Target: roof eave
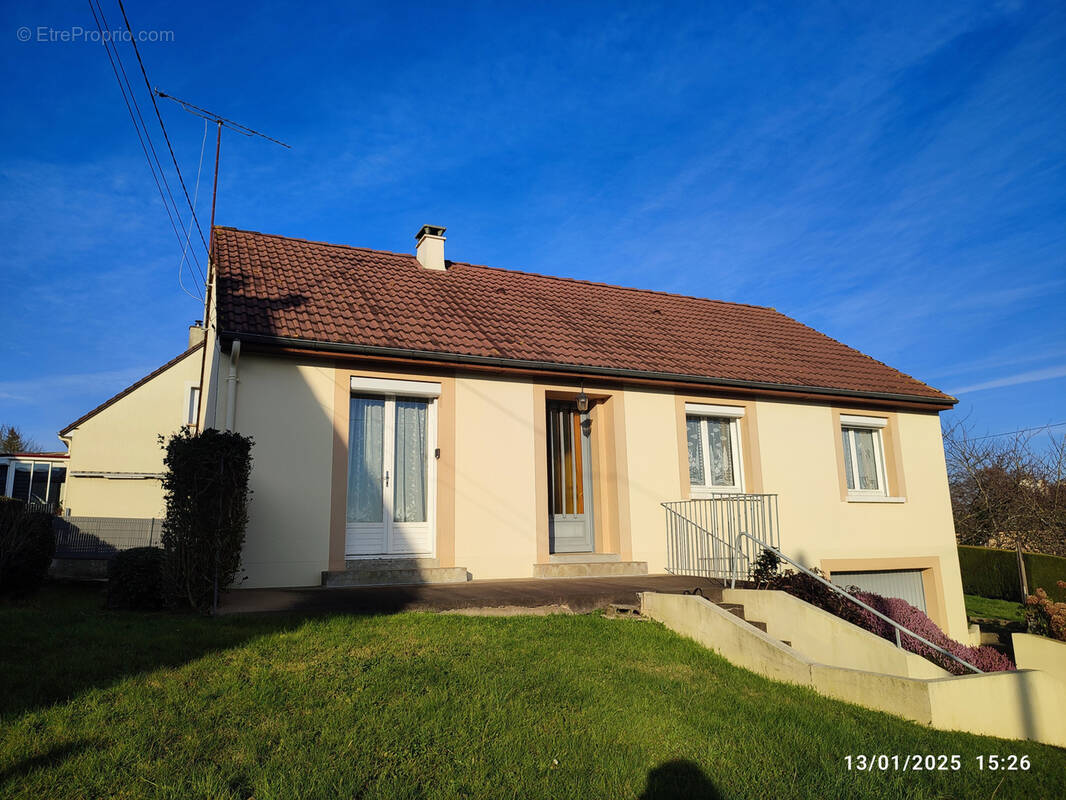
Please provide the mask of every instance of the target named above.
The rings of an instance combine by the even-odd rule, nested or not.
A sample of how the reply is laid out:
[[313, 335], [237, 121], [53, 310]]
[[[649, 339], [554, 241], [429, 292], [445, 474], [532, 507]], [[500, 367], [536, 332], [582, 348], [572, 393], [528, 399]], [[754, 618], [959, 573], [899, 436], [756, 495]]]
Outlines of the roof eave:
[[827, 398], [852, 398], [928, 406], [930, 411], [951, 409], [959, 400], [946, 394], [938, 397], [766, 382], [670, 373], [469, 355], [463, 354], [361, 345], [223, 330], [219, 338], [226, 340], [238, 339], [245, 343], [279, 347], [295, 347], [319, 352], [451, 362], [457, 365], [467, 364], [529, 370], [546, 370], [619, 379], [629, 378], [756, 391], [770, 391], [823, 396]]

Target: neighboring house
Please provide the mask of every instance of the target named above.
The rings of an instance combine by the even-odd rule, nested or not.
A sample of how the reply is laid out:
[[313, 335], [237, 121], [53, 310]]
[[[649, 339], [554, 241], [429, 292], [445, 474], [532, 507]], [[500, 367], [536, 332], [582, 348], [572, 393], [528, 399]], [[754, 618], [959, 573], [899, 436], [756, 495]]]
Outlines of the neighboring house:
[[[956, 400], [771, 309], [446, 261], [443, 228], [425, 226], [412, 256], [222, 228], [213, 230], [212, 271], [204, 351], [192, 350], [63, 432], [71, 443], [71, 474], [83, 472], [152, 473], [161, 469], [155, 436], [174, 428], [206, 361], [201, 426], [232, 429], [255, 438], [250, 518], [243, 560], [248, 586], [311, 586], [384, 559], [420, 558], [447, 577], [500, 578], [665, 571], [669, 560], [664, 502], [735, 495], [777, 494], [782, 551], [843, 581], [898, 594], [918, 603], [954, 637], [966, 640], [967, 631], [938, 414]], [[103, 477], [91, 485], [111, 492], [94, 513], [118, 514], [129, 483]], [[143, 514], [162, 505], [158, 481], [143, 481], [154, 493]]]
[[203, 328], [195, 327], [190, 330], [189, 348], [184, 352], [63, 429], [58, 435], [67, 444], [70, 461], [65, 498], [66, 513], [79, 517], [160, 518], [165, 511], [160, 479], [163, 469], [163, 450], [157, 437], [172, 433], [186, 425], [195, 425], [202, 365]]
[[64, 500], [64, 487], [67, 475], [68, 454], [52, 452], [48, 453], [22, 453], [0, 454], [0, 496], [16, 498], [25, 502], [36, 508], [57, 510], [62, 507]]

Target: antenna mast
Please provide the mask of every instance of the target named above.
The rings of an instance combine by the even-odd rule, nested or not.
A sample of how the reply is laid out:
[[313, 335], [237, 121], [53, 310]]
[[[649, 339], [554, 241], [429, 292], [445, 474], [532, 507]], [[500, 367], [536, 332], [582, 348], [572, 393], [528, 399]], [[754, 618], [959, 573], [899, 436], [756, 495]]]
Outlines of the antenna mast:
[[290, 149], [288, 144], [222, 116], [165, 93], [153, 86], [154, 95], [162, 99], [169, 99], [179, 105], [187, 112], [195, 116], [214, 122], [216, 126], [216, 145], [208, 253], [208, 265], [205, 289], [205, 301], [203, 319], [205, 330], [205, 338], [200, 377], [200, 390], [198, 394], [196, 423], [199, 430], [204, 396], [203, 385], [207, 354], [206, 335], [210, 322], [211, 287], [213, 266], [210, 249], [213, 243], [220, 157], [221, 134], [224, 127], [248, 137], [258, 137]]

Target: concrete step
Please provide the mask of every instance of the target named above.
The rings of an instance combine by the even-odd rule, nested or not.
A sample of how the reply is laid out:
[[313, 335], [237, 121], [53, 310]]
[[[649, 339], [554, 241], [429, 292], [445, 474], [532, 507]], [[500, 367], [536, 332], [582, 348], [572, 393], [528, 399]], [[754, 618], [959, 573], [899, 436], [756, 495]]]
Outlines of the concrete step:
[[549, 563], [581, 563], [604, 562], [617, 562], [621, 561], [620, 555], [607, 553], [559, 553], [549, 555]]
[[763, 632], [767, 632], [767, 626], [765, 622], [746, 619], [743, 606], [738, 604], [726, 603], [718, 602], [718, 606]]
[[644, 575], [648, 574], [647, 562], [639, 561], [581, 561], [579, 562], [549, 563], [538, 563], [533, 565], [533, 578], [576, 578]]
[[322, 585], [327, 588], [365, 586], [391, 586], [425, 584], [464, 583], [471, 579], [465, 567], [396, 567], [380, 566], [370, 562], [364, 562], [359, 567], [346, 569], [341, 571], [324, 571], [322, 575]]
[[414, 569], [435, 568], [439, 566], [439, 559], [430, 557], [375, 557], [371, 558], [346, 558], [345, 566], [347, 570], [357, 569]]

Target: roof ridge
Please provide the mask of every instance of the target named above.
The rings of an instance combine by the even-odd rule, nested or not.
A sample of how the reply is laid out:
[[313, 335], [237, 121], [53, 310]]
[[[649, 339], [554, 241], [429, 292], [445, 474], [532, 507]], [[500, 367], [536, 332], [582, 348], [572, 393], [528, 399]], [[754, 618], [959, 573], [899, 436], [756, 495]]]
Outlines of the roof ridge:
[[[527, 270], [450, 260], [445, 260], [451, 265], [502, 272], [527, 276], [635, 292], [647, 295], [656, 295], [758, 309], [776, 311], [773, 307], [667, 291], [629, 286], [585, 279], [535, 272]], [[216, 225], [215, 229], [220, 229], [306, 244], [401, 257], [416, 261], [416, 256], [412, 254], [302, 238], [237, 228], [229, 226]]]
[[339, 243], [321, 241], [270, 233], [238, 228], [230, 226], [214, 225], [215, 229], [227, 230], [239, 233], [245, 233], [260, 236], [307, 244], [373, 253], [416, 259], [415, 254], [383, 250]]

